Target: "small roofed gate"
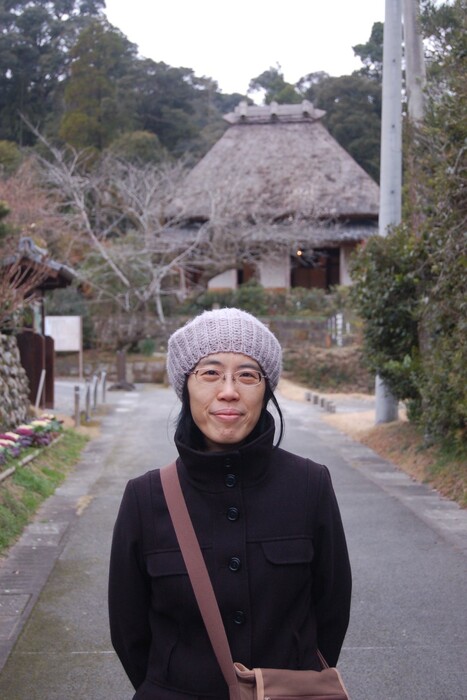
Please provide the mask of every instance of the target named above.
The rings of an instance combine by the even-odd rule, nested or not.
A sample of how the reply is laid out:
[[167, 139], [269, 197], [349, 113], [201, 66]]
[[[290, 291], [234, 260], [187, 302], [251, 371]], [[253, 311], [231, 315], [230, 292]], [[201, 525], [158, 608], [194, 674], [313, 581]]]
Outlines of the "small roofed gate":
[[29, 383], [29, 401], [35, 405], [38, 401], [38, 407], [45, 408], [54, 408], [54, 341], [52, 337], [45, 335], [43, 298], [46, 291], [67, 287], [71, 284], [75, 275], [70, 268], [49, 258], [47, 250], [37, 246], [31, 238], [26, 237], [19, 239], [17, 251], [0, 260], [0, 268], [7, 270], [15, 267], [21, 272], [20, 279], [28, 279], [29, 274], [32, 278], [32, 283], [25, 298], [26, 302], [34, 297], [38, 297], [40, 319], [35, 330], [27, 329], [17, 335], [17, 343], [22, 365], [26, 372]]

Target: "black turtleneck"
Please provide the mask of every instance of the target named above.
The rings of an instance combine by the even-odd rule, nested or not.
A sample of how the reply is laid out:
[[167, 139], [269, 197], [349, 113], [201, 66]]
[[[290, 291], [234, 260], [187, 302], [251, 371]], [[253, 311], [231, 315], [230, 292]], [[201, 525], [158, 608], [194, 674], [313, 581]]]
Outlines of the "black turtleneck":
[[273, 444], [275, 429], [274, 419], [270, 413], [266, 412], [262, 431], [254, 431], [245, 442], [223, 451], [207, 451], [194, 448], [181, 442], [179, 434], [175, 433], [175, 442], [180, 458], [177, 463], [179, 476], [196, 488], [211, 492], [221, 491], [225, 488], [223, 476], [233, 470], [244, 487], [252, 486], [264, 478], [270, 465], [271, 455], [274, 449]]

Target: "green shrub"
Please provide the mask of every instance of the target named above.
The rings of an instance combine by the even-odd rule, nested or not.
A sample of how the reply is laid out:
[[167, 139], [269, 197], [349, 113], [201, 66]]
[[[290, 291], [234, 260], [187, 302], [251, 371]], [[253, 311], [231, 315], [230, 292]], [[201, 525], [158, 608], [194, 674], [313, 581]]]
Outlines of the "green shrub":
[[0, 140], [0, 174], [8, 176], [13, 174], [18, 168], [22, 160], [22, 155], [20, 149], [17, 144], [11, 141], [4, 140]]
[[264, 289], [257, 281], [250, 281], [233, 290], [209, 290], [179, 306], [176, 312], [185, 315], [195, 315], [203, 310], [209, 310], [216, 306], [221, 307], [238, 307], [259, 316], [278, 316], [293, 317], [320, 316], [326, 318], [340, 311], [349, 311], [353, 308], [349, 298], [348, 289], [343, 287], [335, 287], [329, 292], [323, 289], [294, 288], [282, 291]]
[[467, 400], [467, 271], [464, 239], [460, 228], [428, 230], [416, 236], [402, 226], [389, 235], [372, 239], [352, 260], [352, 274], [355, 282], [351, 294], [357, 310], [364, 320], [364, 341], [365, 357], [368, 367], [382, 377], [397, 398], [407, 402], [410, 419], [419, 422], [426, 432], [439, 441], [449, 438], [460, 444], [466, 440]]
[[256, 281], [249, 281], [238, 288], [234, 295], [234, 301], [235, 305], [244, 310], [259, 316], [265, 315], [267, 312], [267, 301], [264, 287]]
[[420, 263], [419, 252], [416, 240], [402, 227], [385, 237], [375, 237], [369, 240], [352, 260], [352, 275], [354, 282], [351, 292], [351, 297], [359, 314], [365, 322], [364, 333], [365, 360], [369, 369], [383, 378], [395, 396], [401, 400], [410, 400], [415, 412], [421, 400], [418, 379], [419, 368], [418, 355], [419, 342], [418, 335], [419, 276], [417, 270]]
[[154, 354], [156, 348], [156, 344], [154, 339], [149, 338], [145, 338], [137, 343], [137, 348], [138, 352], [145, 356], [149, 357]]

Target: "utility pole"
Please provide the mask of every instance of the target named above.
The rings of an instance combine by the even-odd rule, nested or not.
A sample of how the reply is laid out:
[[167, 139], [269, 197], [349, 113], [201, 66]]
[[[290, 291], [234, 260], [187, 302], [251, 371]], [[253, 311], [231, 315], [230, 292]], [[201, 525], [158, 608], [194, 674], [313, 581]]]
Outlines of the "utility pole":
[[[381, 144], [379, 228], [379, 235], [386, 236], [392, 226], [398, 225], [401, 220], [402, 164], [402, 113], [401, 108], [402, 86], [402, 21], [401, 0], [385, 0], [385, 7], [383, 58], [382, 107]], [[394, 421], [398, 419], [398, 403], [379, 375], [375, 382], [375, 397], [376, 401], [375, 420], [376, 424]]]
[[405, 75], [405, 86], [407, 95], [408, 113], [410, 120], [416, 124], [422, 121], [424, 114], [424, 90], [426, 82], [426, 70], [423, 51], [423, 45], [419, 25], [419, 0], [402, 0], [404, 37]]
[[421, 204], [421, 195], [419, 187], [419, 178], [420, 168], [417, 158], [417, 151], [420, 147], [418, 130], [424, 118], [426, 74], [422, 38], [420, 29], [419, 0], [402, 0], [405, 71], [405, 85], [407, 108], [407, 133], [410, 144], [408, 148], [406, 162], [406, 192], [408, 206], [409, 224], [413, 232], [418, 235], [423, 219], [423, 208]]

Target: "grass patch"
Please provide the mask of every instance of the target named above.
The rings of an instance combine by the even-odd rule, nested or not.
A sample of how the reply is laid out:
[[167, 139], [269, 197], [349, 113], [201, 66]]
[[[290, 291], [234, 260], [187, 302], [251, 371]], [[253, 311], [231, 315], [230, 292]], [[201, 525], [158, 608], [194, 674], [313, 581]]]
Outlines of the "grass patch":
[[292, 381], [319, 391], [360, 392], [366, 393], [372, 391], [374, 386], [374, 379], [363, 366], [362, 355], [360, 346], [354, 345], [326, 348], [314, 346], [309, 343], [298, 344], [292, 348], [285, 348], [283, 366], [285, 376]]
[[391, 461], [415, 479], [427, 484], [444, 496], [456, 502], [463, 508], [467, 508], [467, 448], [454, 449], [451, 445], [426, 445], [422, 432], [414, 424], [406, 422], [396, 422], [376, 426], [359, 434], [358, 439], [383, 457]]
[[16, 470], [13, 475], [0, 483], [0, 553], [10, 546], [22, 532], [25, 526], [32, 518], [41, 503], [54, 492], [57, 486], [63, 481], [79, 459], [88, 437], [73, 430], [65, 430], [60, 440], [46, 448], [41, 450], [37, 457], [23, 466], [19, 466], [19, 460], [11, 462], [9, 466], [16, 466]]

